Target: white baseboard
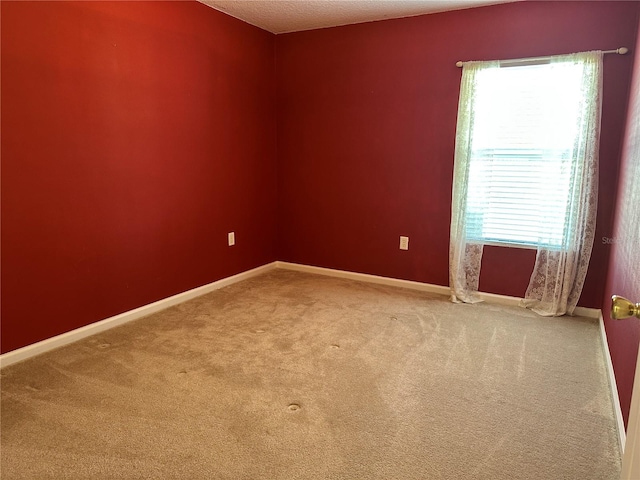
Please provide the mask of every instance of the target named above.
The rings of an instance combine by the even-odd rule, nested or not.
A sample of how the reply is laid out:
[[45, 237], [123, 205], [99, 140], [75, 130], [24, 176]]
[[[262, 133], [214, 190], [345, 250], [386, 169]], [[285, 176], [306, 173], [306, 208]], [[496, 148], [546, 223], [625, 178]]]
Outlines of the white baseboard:
[[574, 311], [574, 315], [577, 316], [592, 318], [596, 319], [601, 318], [601, 309], [582, 307], [576, 307]]
[[286, 262], [278, 261], [275, 267], [283, 269], [303, 272], [360, 281], [391, 286], [400, 287], [416, 290], [445, 295], [450, 295], [450, 291], [449, 287], [442, 286], [413, 281], [404, 280], [368, 274], [305, 265]]
[[602, 314], [600, 311], [599, 316], [599, 323], [603, 347], [605, 366], [607, 372], [609, 383], [611, 396], [614, 409], [614, 413], [617, 426], [619, 446], [621, 454], [624, 452], [626, 441], [626, 432], [624, 424], [624, 420], [622, 414], [616, 381], [605, 328]]
[[261, 274], [276, 268], [276, 261], [268, 264], [198, 287], [123, 313], [79, 328], [21, 348], [0, 355], [0, 368], [19, 362], [54, 349], [77, 341], [84, 338], [165, 309], [213, 291]]
[[[411, 289], [449, 296], [451, 295], [450, 287], [425, 283], [421, 282], [404, 280], [393, 278], [333, 269], [280, 261], [276, 261], [276, 267], [278, 268], [342, 278]], [[481, 299], [490, 303], [512, 306], [520, 306], [521, 298], [496, 294], [481, 292], [477, 292]], [[576, 307], [574, 314], [578, 316], [582, 316], [597, 319], [600, 314], [600, 309], [581, 307]]]

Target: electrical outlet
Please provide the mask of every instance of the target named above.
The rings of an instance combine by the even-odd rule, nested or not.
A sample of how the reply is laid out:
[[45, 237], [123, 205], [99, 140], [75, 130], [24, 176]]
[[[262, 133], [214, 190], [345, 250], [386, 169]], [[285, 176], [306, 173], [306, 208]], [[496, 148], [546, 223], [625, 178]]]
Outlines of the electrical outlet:
[[400, 236], [400, 244], [399, 248], [402, 250], [408, 250], [408, 246], [409, 238], [406, 236]]
[[228, 235], [228, 245], [231, 246], [235, 245], [235, 232], [229, 232]]

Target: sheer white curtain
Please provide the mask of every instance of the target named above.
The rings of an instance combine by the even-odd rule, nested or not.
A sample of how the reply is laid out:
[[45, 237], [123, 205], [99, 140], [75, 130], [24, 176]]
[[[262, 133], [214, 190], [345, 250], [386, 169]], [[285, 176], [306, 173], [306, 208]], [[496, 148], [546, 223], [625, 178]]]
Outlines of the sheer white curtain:
[[471, 165], [471, 157], [473, 149], [473, 134], [477, 110], [475, 106], [477, 102], [477, 78], [484, 70], [501, 68], [499, 62], [466, 62], [463, 66], [460, 95], [459, 99], [454, 166], [454, 177], [452, 191], [452, 214], [450, 234], [449, 263], [451, 298], [452, 302], [476, 303], [482, 301], [477, 294], [483, 248], [483, 244], [476, 241], [469, 241], [467, 233], [467, 202], [469, 173]]
[[570, 169], [571, 182], [566, 205], [566, 213], [561, 245], [557, 247], [538, 246], [534, 269], [522, 304], [543, 316], [558, 316], [566, 313], [573, 314], [583, 288], [594, 240], [596, 222], [598, 187], [598, 162], [602, 92], [602, 52], [596, 51], [556, 57], [552, 57], [552, 64], [561, 68], [569, 65], [580, 72], [581, 84], [581, 97], [575, 124], [576, 133], [570, 158], [566, 163], [566, 168]]
[[[522, 305], [544, 315], [560, 315], [573, 312], [582, 289], [594, 239], [598, 175], [598, 154], [602, 74], [602, 52], [589, 52], [553, 57], [547, 66], [501, 67], [499, 62], [466, 62], [463, 67], [457, 124], [450, 243], [450, 288], [453, 302], [480, 302], [477, 292], [484, 241], [510, 246], [518, 244], [537, 249], [536, 264]], [[536, 200], [527, 200], [531, 191], [536, 194]], [[503, 191], [506, 178], [509, 192]]]

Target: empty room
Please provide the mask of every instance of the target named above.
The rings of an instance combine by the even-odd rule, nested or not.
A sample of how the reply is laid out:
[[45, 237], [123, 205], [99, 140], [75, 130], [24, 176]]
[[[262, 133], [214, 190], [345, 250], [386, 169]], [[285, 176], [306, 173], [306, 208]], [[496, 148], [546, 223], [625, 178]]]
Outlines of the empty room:
[[0, 1], [1, 162], [0, 477], [4, 479], [506, 479], [593, 480], [640, 479], [640, 196], [640, 1], [412, 0]]

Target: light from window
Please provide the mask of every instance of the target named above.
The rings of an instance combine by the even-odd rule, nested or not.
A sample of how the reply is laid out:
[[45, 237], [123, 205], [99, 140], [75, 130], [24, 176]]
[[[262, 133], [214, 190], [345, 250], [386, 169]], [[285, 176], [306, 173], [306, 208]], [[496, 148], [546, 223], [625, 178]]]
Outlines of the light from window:
[[467, 203], [467, 239], [484, 243], [503, 243], [530, 246], [544, 245], [550, 247], [562, 245], [568, 217], [567, 201], [573, 188], [574, 172], [573, 151], [579, 143], [577, 121], [582, 111], [582, 94], [580, 90], [582, 66], [572, 63], [554, 63], [552, 64], [505, 67], [485, 70], [478, 73], [474, 106], [474, 123], [471, 127], [471, 156], [469, 168]]

